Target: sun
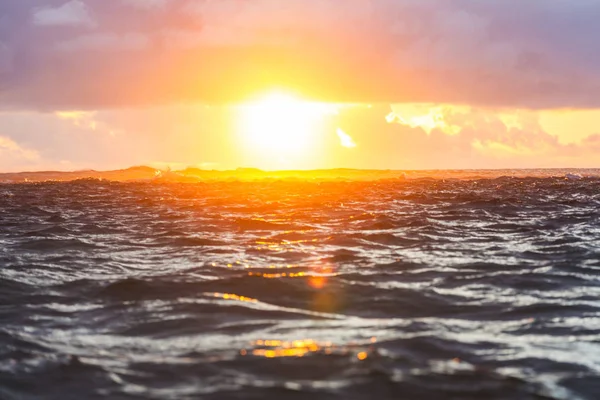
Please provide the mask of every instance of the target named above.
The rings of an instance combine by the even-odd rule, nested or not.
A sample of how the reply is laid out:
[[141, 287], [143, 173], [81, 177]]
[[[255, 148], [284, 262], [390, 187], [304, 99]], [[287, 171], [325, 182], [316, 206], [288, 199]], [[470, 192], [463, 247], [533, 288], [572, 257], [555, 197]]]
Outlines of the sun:
[[319, 135], [323, 128], [326, 116], [336, 112], [335, 107], [327, 104], [305, 101], [293, 95], [282, 92], [271, 92], [239, 107], [238, 130], [245, 150], [253, 155], [258, 164], [274, 167], [289, 167], [292, 160], [296, 160], [310, 157], [311, 153], [315, 148]]

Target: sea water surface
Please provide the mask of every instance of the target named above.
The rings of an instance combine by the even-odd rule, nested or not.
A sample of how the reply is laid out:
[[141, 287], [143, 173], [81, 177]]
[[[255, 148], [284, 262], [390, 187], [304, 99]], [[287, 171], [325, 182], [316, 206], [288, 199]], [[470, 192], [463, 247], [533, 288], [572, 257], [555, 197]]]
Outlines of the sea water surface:
[[600, 178], [562, 176], [539, 178], [415, 179], [361, 182], [268, 181], [183, 184], [91, 181], [0, 185], [0, 399], [545, 399], [600, 399]]

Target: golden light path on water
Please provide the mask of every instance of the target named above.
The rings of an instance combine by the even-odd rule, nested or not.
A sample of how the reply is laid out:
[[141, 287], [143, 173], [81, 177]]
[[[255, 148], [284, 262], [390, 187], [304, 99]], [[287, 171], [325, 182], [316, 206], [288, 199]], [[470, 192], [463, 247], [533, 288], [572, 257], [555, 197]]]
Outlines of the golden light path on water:
[[[350, 346], [346, 344], [337, 346], [331, 341], [323, 342], [305, 338], [289, 341], [274, 339], [258, 339], [249, 344], [249, 348], [244, 348], [239, 351], [239, 355], [269, 358], [302, 357], [312, 354], [322, 354], [329, 355], [336, 354], [355, 357], [359, 362], [368, 359], [370, 349], [364, 346]], [[248, 276], [266, 279], [303, 279], [309, 287], [315, 291], [314, 303], [317, 310], [332, 310], [335, 306], [335, 301], [332, 297], [324, 296], [323, 290], [328, 285], [328, 278], [336, 276], [335, 268], [330, 262], [317, 262], [308, 271], [294, 272], [279, 272], [273, 273], [249, 271]], [[258, 250], [285, 252], [293, 247], [316, 245], [324, 239], [287, 240], [277, 241], [266, 238], [254, 241]], [[214, 297], [220, 298], [224, 300], [248, 303], [259, 303], [258, 299], [252, 298], [231, 293], [214, 293]], [[226, 264], [228, 268], [241, 267], [248, 269], [253, 266], [238, 260], [233, 263]], [[288, 269], [299, 268], [294, 265], [285, 265], [281, 266], [271, 265], [270, 269]], [[377, 341], [376, 337], [372, 337], [369, 342], [374, 345]], [[324, 241], [331, 239], [326, 237]]]
[[[268, 358], [291, 357], [302, 357], [311, 353], [322, 353], [327, 355], [336, 354], [348, 355], [352, 350], [347, 345], [338, 347], [331, 342], [318, 342], [312, 339], [302, 339], [290, 341], [272, 340], [257, 340], [250, 344], [253, 349], [240, 349], [240, 355], [245, 356], [249, 355]], [[326, 288], [328, 277], [335, 276], [334, 268], [328, 264], [313, 268], [314, 272], [266, 273], [248, 271], [248, 276], [254, 276], [266, 279], [299, 278], [306, 279], [306, 284], [317, 291], [315, 298], [316, 302], [323, 301], [319, 290]], [[252, 298], [231, 293], [217, 293], [213, 296], [225, 300], [249, 303], [259, 303], [258, 299]], [[368, 358], [368, 352], [360, 349], [354, 354], [358, 360], [362, 361]], [[320, 304], [317, 308], [326, 310], [332, 308], [333, 304]], [[295, 244], [306, 242], [315, 242], [311, 241], [294, 241]], [[325, 302], [331, 302], [331, 298], [325, 297]], [[370, 342], [375, 344], [376, 338], [372, 337]], [[234, 264], [227, 264], [228, 268], [232, 268]], [[241, 261], [237, 261], [236, 265], [242, 265]], [[267, 243], [258, 241], [257, 244], [265, 244]], [[291, 264], [286, 268], [294, 268]], [[249, 268], [249, 264], [244, 267]]]
[[[345, 355], [354, 355], [358, 360], [363, 361], [367, 359], [369, 355], [369, 349], [365, 349], [360, 347], [356, 350], [354, 350], [348, 346], [337, 346], [331, 342], [317, 342], [311, 339], [303, 339], [301, 340], [288, 341], [276, 340], [257, 340], [250, 344], [254, 349], [241, 349], [239, 353], [243, 356], [253, 355], [251, 356], [270, 358], [293, 357], [302, 357], [312, 353], [330, 355], [334, 354]], [[376, 343], [376, 338], [372, 338], [371, 343]]]

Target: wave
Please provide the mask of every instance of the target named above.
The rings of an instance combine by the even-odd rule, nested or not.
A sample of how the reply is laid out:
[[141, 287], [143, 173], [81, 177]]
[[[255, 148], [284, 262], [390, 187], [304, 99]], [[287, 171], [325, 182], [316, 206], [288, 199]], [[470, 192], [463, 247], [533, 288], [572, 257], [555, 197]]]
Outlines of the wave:
[[381, 172], [375, 180], [301, 180], [222, 180], [201, 183], [80, 181], [0, 185], [0, 399], [71, 398], [345, 398], [513, 398], [594, 399], [598, 390], [597, 340], [600, 333], [599, 285], [600, 179], [590, 171], [537, 171], [535, 177], [514, 176], [515, 171], [411, 172], [395, 180]]

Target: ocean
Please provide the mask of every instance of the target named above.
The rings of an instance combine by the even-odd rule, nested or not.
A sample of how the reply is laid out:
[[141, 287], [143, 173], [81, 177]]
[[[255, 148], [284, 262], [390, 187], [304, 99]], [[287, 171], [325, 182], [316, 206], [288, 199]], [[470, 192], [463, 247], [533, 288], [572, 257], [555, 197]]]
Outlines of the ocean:
[[0, 399], [566, 399], [600, 399], [600, 177], [565, 174], [539, 177], [498, 175], [471, 179], [418, 178], [365, 181], [264, 180], [245, 182], [221, 181], [198, 183], [80, 181], [0, 184]]

